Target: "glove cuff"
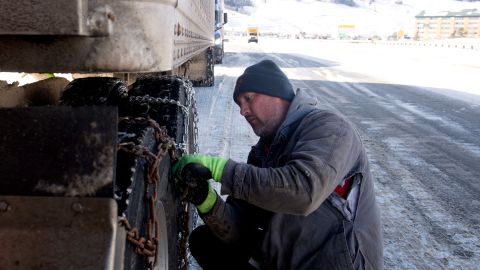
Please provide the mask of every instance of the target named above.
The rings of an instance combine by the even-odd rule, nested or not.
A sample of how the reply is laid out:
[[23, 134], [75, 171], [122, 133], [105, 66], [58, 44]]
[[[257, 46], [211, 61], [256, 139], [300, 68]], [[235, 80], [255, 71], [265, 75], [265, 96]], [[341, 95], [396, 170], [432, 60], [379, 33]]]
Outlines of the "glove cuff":
[[213, 207], [215, 204], [217, 199], [217, 195], [214, 189], [212, 188], [210, 183], [208, 183], [209, 187], [207, 196], [205, 200], [199, 205], [196, 205], [196, 206], [198, 210], [201, 214], [205, 214], [209, 212]]
[[216, 158], [216, 162], [212, 171], [212, 175], [213, 179], [217, 182], [221, 182], [222, 177], [223, 175], [224, 169], [228, 161], [222, 158]]

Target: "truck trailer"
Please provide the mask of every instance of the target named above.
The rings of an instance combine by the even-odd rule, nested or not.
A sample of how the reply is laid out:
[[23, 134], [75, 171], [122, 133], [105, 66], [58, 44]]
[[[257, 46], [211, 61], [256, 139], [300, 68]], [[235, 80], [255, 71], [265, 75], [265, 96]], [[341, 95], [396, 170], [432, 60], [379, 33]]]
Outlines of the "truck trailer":
[[[197, 152], [197, 119], [194, 86], [212, 86], [214, 82], [214, 49], [215, 0], [88, 0], [0, 0], [0, 72], [15, 72], [49, 74], [51, 78], [24, 85], [0, 81], [0, 151], [4, 157], [0, 167], [0, 269], [186, 269], [188, 265], [187, 237], [195, 222], [195, 212], [189, 204], [181, 201], [175, 191], [170, 167], [182, 154]], [[56, 77], [58, 73], [73, 74], [74, 81]]]

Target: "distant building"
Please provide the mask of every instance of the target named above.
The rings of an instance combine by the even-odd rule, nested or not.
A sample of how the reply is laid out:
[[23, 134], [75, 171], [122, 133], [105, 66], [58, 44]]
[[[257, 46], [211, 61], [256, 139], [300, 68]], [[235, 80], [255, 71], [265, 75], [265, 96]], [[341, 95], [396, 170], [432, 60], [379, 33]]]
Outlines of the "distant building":
[[416, 31], [415, 38], [420, 40], [441, 39], [461, 37], [468, 38], [480, 38], [480, 12], [476, 9], [467, 9], [457, 12], [450, 11], [434, 12], [423, 11], [415, 17], [415, 27]]

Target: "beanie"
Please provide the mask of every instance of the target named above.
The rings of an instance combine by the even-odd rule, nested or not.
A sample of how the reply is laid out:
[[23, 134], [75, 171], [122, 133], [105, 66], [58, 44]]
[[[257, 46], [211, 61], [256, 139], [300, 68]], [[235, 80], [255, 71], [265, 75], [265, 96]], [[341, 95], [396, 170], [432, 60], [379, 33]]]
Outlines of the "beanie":
[[246, 68], [243, 74], [237, 79], [233, 95], [234, 102], [237, 102], [237, 97], [241, 94], [247, 92], [254, 92], [267, 95], [281, 98], [291, 102], [295, 95], [292, 85], [287, 77], [273, 61], [269, 60], [264, 60], [247, 68]]

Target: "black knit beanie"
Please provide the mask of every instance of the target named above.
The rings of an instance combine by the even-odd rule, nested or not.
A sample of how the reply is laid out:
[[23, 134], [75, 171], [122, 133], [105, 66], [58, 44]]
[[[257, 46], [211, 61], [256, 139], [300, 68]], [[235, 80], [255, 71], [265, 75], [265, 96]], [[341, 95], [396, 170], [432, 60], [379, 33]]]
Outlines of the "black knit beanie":
[[237, 102], [237, 97], [241, 94], [247, 92], [254, 92], [281, 98], [291, 102], [295, 95], [292, 85], [287, 77], [273, 61], [269, 60], [264, 60], [247, 68], [241, 76], [237, 79], [233, 95], [234, 102]]

